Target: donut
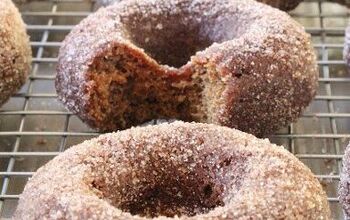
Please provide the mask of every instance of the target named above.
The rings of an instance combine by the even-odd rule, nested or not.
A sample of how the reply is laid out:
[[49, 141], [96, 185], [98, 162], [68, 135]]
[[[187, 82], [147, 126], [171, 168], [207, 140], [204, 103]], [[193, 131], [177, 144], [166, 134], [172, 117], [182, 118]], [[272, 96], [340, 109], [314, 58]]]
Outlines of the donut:
[[175, 122], [168, 124], [133, 128], [115, 133], [106, 134], [73, 147], [63, 153], [38, 170], [28, 182], [20, 198], [14, 219], [132, 219], [155, 218], [159, 216], [180, 219], [304, 219], [330, 219], [330, 211], [326, 196], [320, 184], [309, 169], [284, 148], [272, 144], [267, 140], [258, 139], [251, 135], [230, 128], [207, 124]]
[[339, 199], [342, 206], [347, 219], [350, 219], [350, 144], [349, 144], [345, 151], [342, 162], [343, 166], [340, 176], [339, 193]]
[[11, 0], [1, 0], [0, 3], [0, 105], [4, 104], [11, 96], [19, 90], [26, 81], [29, 72], [31, 67], [31, 49], [28, 36], [27, 36], [24, 23], [18, 10]]
[[218, 124], [234, 128], [260, 136], [270, 134], [296, 120], [315, 95], [318, 83], [318, 71], [314, 51], [310, 41], [310, 37], [298, 23], [285, 13], [261, 3], [250, 0], [245, 1], [235, 0], [176, 0], [144, 1], [129, 0], [101, 9], [84, 20], [74, 28], [64, 41], [59, 53], [56, 81], [56, 88], [59, 98], [65, 106], [93, 128], [103, 131], [110, 131], [129, 128], [153, 119], [175, 119]]

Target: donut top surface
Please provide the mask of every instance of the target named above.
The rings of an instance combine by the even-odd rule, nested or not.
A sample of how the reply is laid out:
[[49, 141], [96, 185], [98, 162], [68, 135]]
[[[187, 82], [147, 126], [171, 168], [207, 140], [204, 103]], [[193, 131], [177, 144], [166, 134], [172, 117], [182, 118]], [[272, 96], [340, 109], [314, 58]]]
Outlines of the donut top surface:
[[116, 133], [106, 134], [68, 149], [39, 170], [28, 183], [20, 199], [15, 219], [25, 217], [29, 219], [43, 218], [58, 219], [146, 219], [143, 217], [159, 219], [281, 219], [328, 219], [330, 214], [325, 194], [320, 185], [309, 169], [288, 152], [282, 148], [243, 132], [214, 125], [177, 122], [170, 124], [134, 128]]

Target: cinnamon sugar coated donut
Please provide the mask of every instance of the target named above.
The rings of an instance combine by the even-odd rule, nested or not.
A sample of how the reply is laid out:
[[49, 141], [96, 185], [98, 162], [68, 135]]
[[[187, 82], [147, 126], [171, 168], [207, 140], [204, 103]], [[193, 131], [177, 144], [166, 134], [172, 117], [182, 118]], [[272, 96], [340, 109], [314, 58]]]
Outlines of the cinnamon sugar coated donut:
[[350, 219], [350, 143], [349, 146], [346, 148], [344, 156], [342, 161], [343, 165], [343, 169], [340, 175], [339, 195], [339, 199], [344, 211], [346, 218], [346, 219]]
[[59, 54], [56, 83], [56, 88], [59, 98], [69, 110], [76, 114], [92, 127], [104, 131], [128, 128], [156, 118], [172, 118], [188, 121], [212, 123], [235, 128], [260, 136], [272, 133], [278, 129], [296, 120], [315, 95], [318, 83], [318, 71], [314, 51], [310, 41], [310, 37], [298, 23], [285, 13], [264, 4], [249, 0], [244, 1], [236, 0], [145, 0], [141, 1], [129, 0], [101, 9], [84, 20], [74, 28], [64, 41]]
[[290, 219], [330, 219], [330, 212], [325, 194], [320, 184], [308, 168], [289, 152], [281, 147], [272, 144], [267, 140], [258, 139], [251, 135], [232, 129], [214, 125], [177, 122], [170, 124], [134, 128], [116, 133], [106, 134], [68, 149], [36, 172], [28, 182], [20, 198], [14, 219], [141, 219], [149, 218], [166, 219]]
[[0, 105], [4, 104], [14, 93], [18, 91], [25, 82], [31, 66], [31, 49], [28, 36], [27, 36], [24, 23], [18, 10], [10, 0], [0, 0]]

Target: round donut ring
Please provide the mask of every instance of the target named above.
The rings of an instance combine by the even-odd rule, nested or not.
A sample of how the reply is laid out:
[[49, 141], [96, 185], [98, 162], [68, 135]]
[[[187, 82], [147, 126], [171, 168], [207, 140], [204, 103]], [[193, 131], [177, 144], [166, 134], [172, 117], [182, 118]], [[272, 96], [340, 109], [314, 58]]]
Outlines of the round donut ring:
[[144, 217], [162, 219], [190, 219], [214, 219], [330, 219], [330, 212], [326, 196], [320, 184], [309, 169], [290, 153], [281, 147], [272, 144], [267, 140], [258, 139], [251, 135], [232, 129], [214, 125], [176, 122], [171, 124], [134, 128], [116, 133], [106, 134], [68, 149], [39, 170], [28, 182], [20, 199], [14, 219], [144, 219]]
[[156, 118], [173, 118], [185, 121], [194, 121], [218, 124], [239, 129], [260, 136], [269, 134], [297, 119], [316, 93], [318, 73], [314, 51], [309, 36], [302, 27], [285, 13], [261, 3], [250, 0], [243, 1], [239, 0], [162, 0], [158, 1], [146, 0], [142, 1], [130, 0], [101, 9], [77, 25], [67, 37], [60, 50], [56, 83], [56, 88], [59, 98], [69, 110], [75, 113], [92, 127], [104, 131], [128, 128]]

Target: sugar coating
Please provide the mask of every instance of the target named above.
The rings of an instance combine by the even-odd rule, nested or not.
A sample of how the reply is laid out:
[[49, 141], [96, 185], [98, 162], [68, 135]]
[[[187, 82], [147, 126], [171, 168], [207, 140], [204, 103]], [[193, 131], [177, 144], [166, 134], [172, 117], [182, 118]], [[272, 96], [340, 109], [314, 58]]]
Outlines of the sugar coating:
[[21, 86], [25, 83], [27, 76], [31, 66], [31, 48], [29, 42], [29, 38], [26, 32], [24, 23], [18, 10], [10, 0], [1, 0], [0, 3], [0, 105], [6, 102], [10, 97], [12, 95], [19, 90]]
[[341, 172], [340, 176], [339, 195], [340, 203], [341, 203], [346, 216], [346, 219], [350, 219], [350, 143], [349, 146], [346, 148], [345, 153], [343, 157], [343, 169]]
[[106, 134], [70, 148], [39, 169], [28, 182], [21, 197], [13, 219], [145, 219], [145, 217], [157, 219], [301, 219], [331, 219], [326, 195], [320, 184], [308, 168], [282, 147], [272, 144], [266, 139], [258, 139], [251, 135], [233, 129], [207, 124], [175, 122], [170, 124], [133, 128], [115, 133]]
[[[305, 32], [304, 28], [285, 13], [264, 4], [249, 0], [245, 1], [231, 0], [183, 0], [137, 1], [129, 0], [101, 9], [84, 20], [74, 28], [64, 41], [59, 54], [56, 83], [56, 88], [59, 98], [69, 110], [75, 113], [92, 127], [104, 131], [123, 129], [145, 122], [142, 118], [148, 111], [149, 117], [143, 117], [148, 120], [165, 116], [174, 116], [178, 119], [218, 124], [231, 127], [260, 136], [269, 134], [297, 119], [316, 94], [318, 75], [316, 59], [309, 35]], [[139, 117], [128, 113], [150, 102], [146, 96], [156, 96], [161, 94], [169, 101], [156, 105], [152, 108], [145, 108]], [[181, 53], [177, 47], [170, 47], [180, 38], [189, 48], [193, 48], [194, 55], [186, 52], [187, 47], [181, 48], [188, 57], [188, 62], [183, 64], [184, 57], [172, 59], [172, 55]], [[124, 98], [139, 92], [134, 83], [135, 75], [143, 80], [149, 88], [137, 98]], [[161, 61], [167, 59], [181, 66], [174, 68]], [[177, 117], [176, 108], [186, 109], [187, 114]], [[169, 88], [168, 92], [153, 88], [164, 82], [163, 88]], [[172, 106], [160, 112], [152, 109], [167, 105]], [[110, 86], [116, 83], [121, 87], [110, 92]], [[122, 104], [119, 100], [124, 100], [129, 106]], [[156, 79], [161, 79], [159, 83], [154, 83]], [[159, 103], [159, 99], [150, 99]], [[181, 31], [177, 33], [176, 26]], [[125, 62], [121, 66], [118, 62]], [[139, 99], [148, 101], [134, 101]]]

